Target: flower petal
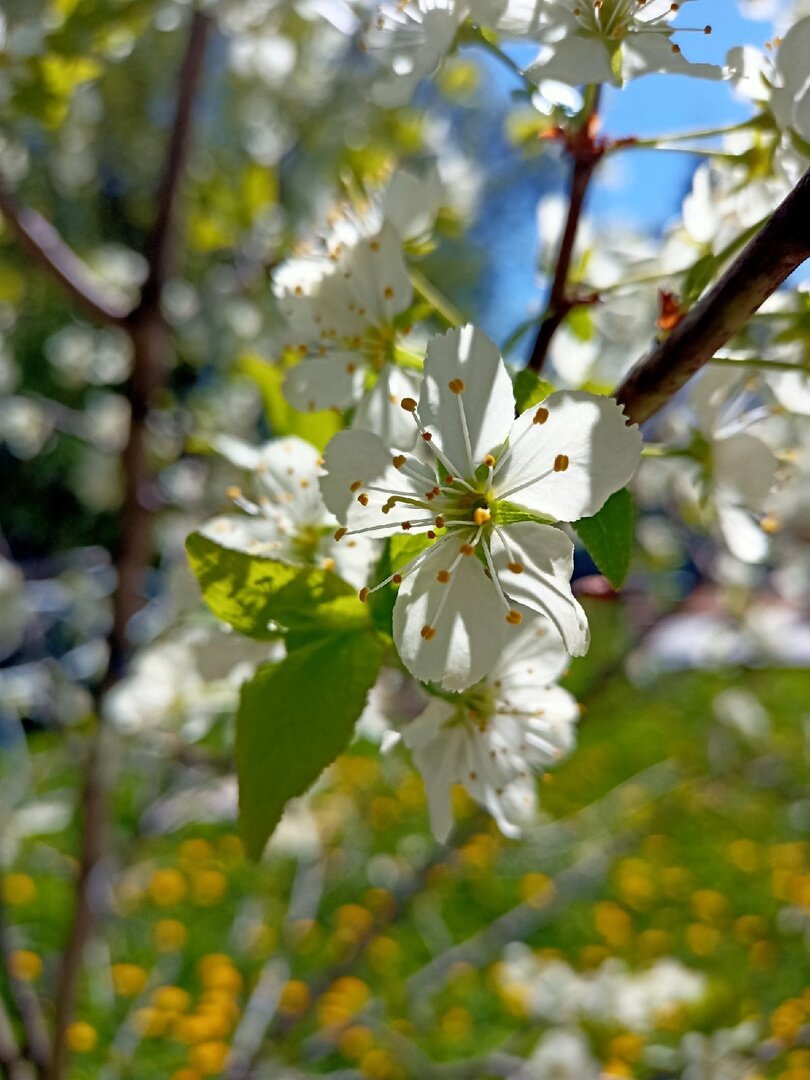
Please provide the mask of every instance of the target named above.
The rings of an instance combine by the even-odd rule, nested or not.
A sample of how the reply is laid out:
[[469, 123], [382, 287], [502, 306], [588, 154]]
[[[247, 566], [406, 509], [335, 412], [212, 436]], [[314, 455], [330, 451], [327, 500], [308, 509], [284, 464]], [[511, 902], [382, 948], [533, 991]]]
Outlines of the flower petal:
[[712, 485], [718, 497], [753, 510], [760, 510], [772, 486], [778, 465], [777, 458], [765, 442], [753, 435], [745, 433], [739, 433], [723, 438], [716, 439], [712, 444]]
[[[422, 680], [439, 683], [446, 689], [461, 691], [484, 677], [498, 656], [506, 631], [505, 613], [492, 583], [488, 579], [482, 565], [474, 555], [461, 558], [446, 584], [436, 576], [452, 564], [465, 537], [451, 536], [436, 544], [420, 565], [402, 584], [393, 611], [394, 638], [401, 658], [413, 675]], [[423, 636], [423, 629], [428, 626], [436, 630], [429, 640]]]
[[320, 458], [318, 450], [304, 440], [294, 436], [289, 436], [266, 443], [259, 451], [259, 461], [256, 466], [259, 478], [272, 501], [282, 507], [291, 520], [297, 525], [323, 526], [329, 524], [331, 520], [323, 503], [319, 488]]
[[431, 339], [427, 351], [419, 403], [419, 416], [424, 426], [430, 430], [437, 444], [461, 475], [470, 478], [488, 453], [499, 447], [508, 436], [514, 415], [514, 397], [510, 378], [496, 346], [481, 330], [469, 325]]
[[495, 497], [507, 499], [553, 519], [570, 522], [595, 514], [611, 494], [626, 484], [639, 464], [642, 442], [638, 426], [627, 426], [623, 412], [613, 399], [574, 391], [564, 391], [550, 395], [540, 406], [529, 409], [516, 420], [509, 438], [511, 450], [501, 459], [505, 462], [495, 473]]
[[352, 428], [371, 431], [378, 435], [386, 446], [399, 449], [412, 449], [417, 435], [417, 430], [410, 415], [401, 408], [400, 402], [407, 397], [413, 397], [416, 393], [416, 381], [410, 378], [399, 368], [391, 364], [385, 364], [374, 387], [361, 398], [353, 417]]
[[489, 681], [498, 686], [500, 696], [504, 701], [528, 685], [534, 694], [539, 686], [547, 686], [562, 675], [569, 663], [570, 659], [559, 636], [547, 620], [532, 614], [526, 616], [521, 624], [508, 627], [506, 643], [495, 665], [489, 675]]
[[[573, 544], [560, 529], [531, 522], [520, 522], [501, 527], [491, 538], [491, 552], [498, 579], [505, 593], [511, 600], [543, 615], [555, 626], [569, 653], [575, 656], [582, 655], [587, 651], [589, 640], [587, 616], [571, 592], [570, 579], [573, 568]], [[509, 564], [520, 563], [524, 569], [517, 574], [509, 569]], [[502, 536], [510, 547], [504, 545]]]
[[288, 370], [283, 387], [285, 397], [293, 407], [302, 411], [319, 411], [332, 408], [345, 409], [358, 400], [362, 392], [365, 366], [360, 355], [348, 352], [333, 352], [328, 357], [305, 359]]

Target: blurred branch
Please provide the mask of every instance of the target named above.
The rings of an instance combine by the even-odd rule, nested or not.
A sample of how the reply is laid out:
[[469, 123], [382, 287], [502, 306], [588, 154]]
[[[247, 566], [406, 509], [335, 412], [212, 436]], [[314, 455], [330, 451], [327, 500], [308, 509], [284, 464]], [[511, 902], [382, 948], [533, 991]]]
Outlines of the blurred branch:
[[615, 397], [633, 423], [642, 423], [664, 406], [714, 354], [748, 323], [758, 309], [810, 255], [810, 175], [808, 171], [759, 232], [753, 237], [717, 283], [662, 342], [636, 364], [616, 391]]
[[[152, 520], [157, 501], [149, 495], [153, 480], [147, 449], [147, 418], [151, 401], [170, 367], [172, 351], [171, 333], [160, 308], [162, 286], [173, 260], [174, 223], [177, 197], [190, 146], [192, 108], [199, 86], [205, 48], [211, 24], [209, 17], [196, 10], [193, 14], [178, 79], [175, 114], [167, 146], [163, 177], [157, 192], [155, 217], [148, 248], [149, 274], [138, 306], [127, 318], [125, 327], [133, 343], [133, 370], [127, 394], [131, 410], [130, 433], [121, 459], [124, 476], [124, 502], [121, 525], [121, 545], [116, 559], [117, 583], [113, 599], [113, 619], [109, 637], [109, 668], [100, 691], [99, 699], [124, 673], [128, 649], [127, 626], [142, 604], [142, 581], [152, 555]], [[101, 896], [100, 885], [105, 836], [107, 768], [102, 705], [100, 699], [96, 728], [85, 769], [85, 781], [82, 799], [82, 848], [75, 909], [57, 985], [52, 1056], [45, 1080], [64, 1080], [68, 1063], [67, 1030], [73, 1016], [85, 947], [97, 918]]]
[[527, 366], [535, 372], [541, 372], [548, 354], [553, 336], [575, 303], [567, 294], [568, 279], [580, 220], [589, 186], [597, 166], [604, 153], [604, 144], [594, 137], [599, 106], [600, 88], [596, 87], [584, 120], [577, 131], [567, 137], [566, 144], [573, 161], [568, 210], [549, 295]]
[[0, 1071], [7, 1080], [26, 1080], [31, 1074], [28, 1070], [28, 1066], [21, 1054], [10, 1019], [1, 998], [0, 1000]]
[[117, 306], [99, 291], [87, 266], [64, 240], [52, 224], [36, 211], [19, 206], [0, 178], [0, 211], [22, 250], [51, 278], [56, 281], [84, 313], [95, 322], [121, 326], [130, 313], [128, 309]]
[[24, 1044], [21, 1059], [29, 1059], [40, 1074], [46, 1070], [50, 1059], [50, 1050], [47, 1029], [37, 996], [30, 983], [14, 976], [13, 953], [17, 951], [12, 929], [8, 922], [4, 905], [0, 899], [0, 950], [10, 996], [21, 1023], [24, 1036]]

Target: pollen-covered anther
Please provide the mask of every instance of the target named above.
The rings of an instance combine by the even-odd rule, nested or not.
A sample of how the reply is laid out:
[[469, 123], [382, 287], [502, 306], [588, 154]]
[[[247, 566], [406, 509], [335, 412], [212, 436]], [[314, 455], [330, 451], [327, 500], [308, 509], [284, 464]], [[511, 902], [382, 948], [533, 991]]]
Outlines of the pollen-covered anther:
[[391, 579], [393, 583], [399, 585], [403, 581], [402, 575], [398, 574], [393, 574]]
[[553, 468], [554, 472], [563, 472], [567, 470], [570, 462], [568, 456], [564, 454], [558, 454], [555, 458]]
[[359, 592], [358, 596], [360, 601], [365, 603], [370, 593], [369, 587], [365, 586]]
[[233, 485], [226, 488], [225, 494], [228, 499], [233, 500], [242, 498], [242, 491], [240, 487], [235, 485]]
[[459, 550], [462, 555], [468, 557], [473, 555], [475, 551], [473, 544], [465, 543], [460, 546]]
[[474, 523], [479, 526], [483, 525], [491, 520], [491, 513], [488, 508], [480, 507], [475, 509], [473, 516]]
[[435, 524], [437, 528], [443, 528], [445, 525], [445, 518], [441, 515], [437, 515], [435, 519]]
[[780, 529], [781, 525], [779, 519], [772, 515], [767, 515], [761, 520], [760, 524], [763, 531], [769, 534], [776, 534]]
[[451, 576], [449, 570], [443, 569], [437, 573], [436, 578], [439, 583], [445, 584], [449, 583]]
[[357, 480], [352, 482], [350, 486], [350, 491], [355, 492], [362, 487], [362, 480]]
[[412, 523], [409, 521], [403, 521], [401, 524], [401, 528], [405, 531], [409, 531], [412, 527]]
[[547, 420], [549, 416], [549, 410], [542, 406], [536, 410], [533, 419], [533, 424], [544, 424]]
[[401, 399], [401, 408], [406, 411], [411, 413], [415, 413], [417, 407], [417, 403], [415, 399], [408, 397]]
[[346, 527], [340, 527], [335, 531], [334, 536], [334, 541], [338, 542], [347, 534], [348, 530]]
[[430, 442], [433, 437], [432, 433], [426, 431], [421, 433], [422, 439], [426, 442]]
[[510, 562], [507, 567], [509, 571], [515, 574], [519, 574], [524, 572], [525, 567], [522, 563], [518, 562]]
[[364, 507], [368, 505], [369, 501], [369, 496], [365, 492], [361, 492], [357, 497], [357, 501]]
[[393, 299], [394, 295], [394, 290], [391, 286], [387, 286], [383, 291], [383, 296], [389, 300]]
[[496, 465], [496, 460], [494, 456], [490, 454], [487, 454], [482, 463], [488, 468], [492, 468]]
[[436, 628], [428, 624], [425, 624], [420, 631], [421, 636], [424, 640], [429, 641], [435, 638], [437, 633]]
[[452, 486], [456, 482], [456, 478], [451, 475], [446, 475], [444, 479], [444, 483], [448, 486]]
[[519, 612], [513, 609], [509, 611], [506, 617], [507, 622], [512, 625], [516, 625], [520, 624], [523, 620], [523, 615]]
[[455, 394], [461, 394], [465, 388], [465, 384], [463, 380], [459, 378], [451, 379], [448, 384], [449, 389]]
[[392, 464], [396, 469], [400, 469], [405, 464], [407, 459], [405, 455], [397, 455], [392, 458]]

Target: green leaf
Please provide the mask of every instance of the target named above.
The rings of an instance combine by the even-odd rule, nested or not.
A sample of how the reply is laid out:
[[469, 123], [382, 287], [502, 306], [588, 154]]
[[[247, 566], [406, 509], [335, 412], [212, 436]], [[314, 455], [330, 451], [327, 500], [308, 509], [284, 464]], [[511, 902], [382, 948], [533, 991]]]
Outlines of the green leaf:
[[285, 373], [285, 367], [270, 362], [256, 355], [250, 354], [241, 357], [238, 363], [239, 370], [255, 382], [261, 392], [269, 425], [276, 436], [295, 435], [309, 442], [322, 451], [331, 438], [342, 426], [341, 417], [332, 410], [305, 413], [295, 409], [287, 402], [282, 390]]
[[573, 526], [577, 534], [599, 569], [613, 586], [618, 589], [624, 583], [629, 569], [633, 547], [635, 514], [632, 497], [627, 489], [622, 489], [611, 496], [595, 516], [578, 520]]
[[682, 293], [682, 305], [687, 309], [692, 306], [709, 284], [717, 272], [719, 265], [718, 259], [711, 253], [703, 256], [694, 263], [685, 276]]
[[513, 386], [516, 402], [516, 411], [520, 413], [544, 400], [555, 389], [552, 385], [539, 377], [535, 372], [528, 369], [523, 369], [517, 373], [514, 379]]
[[594, 335], [594, 328], [591, 308], [585, 305], [581, 305], [573, 308], [570, 312], [567, 319], [567, 324], [573, 335], [583, 342], [587, 342], [593, 339]]
[[329, 635], [299, 649], [278, 663], [263, 665], [242, 688], [236, 723], [236, 760], [239, 786], [240, 828], [249, 856], [258, 858], [280, 818], [287, 800], [303, 794], [322, 772], [349, 744], [356, 720], [364, 708], [367, 694], [376, 680], [383, 657], [383, 643], [372, 631]]
[[368, 627], [371, 621], [366, 606], [359, 602], [352, 587], [331, 571], [314, 567], [298, 567], [268, 558], [255, 556], [224, 547], [197, 532], [188, 537], [186, 544], [190, 565], [198, 580], [206, 603], [215, 615], [246, 636], [258, 639], [272, 639], [287, 630], [298, 634]]

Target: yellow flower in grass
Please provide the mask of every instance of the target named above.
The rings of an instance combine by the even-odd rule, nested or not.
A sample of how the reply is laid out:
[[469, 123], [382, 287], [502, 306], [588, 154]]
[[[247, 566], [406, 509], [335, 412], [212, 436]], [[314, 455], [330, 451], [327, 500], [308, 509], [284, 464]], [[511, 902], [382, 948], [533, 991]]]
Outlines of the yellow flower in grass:
[[156, 869], [151, 876], [147, 888], [147, 892], [154, 903], [159, 906], [172, 906], [183, 900], [187, 891], [186, 879], [178, 870], [171, 868]]
[[189, 1053], [190, 1064], [204, 1076], [212, 1076], [221, 1073], [225, 1065], [229, 1051], [228, 1043], [219, 1040], [200, 1043], [192, 1048]]
[[152, 1004], [159, 1009], [176, 1013], [184, 1013], [190, 1005], [190, 995], [186, 990], [177, 986], [167, 985], [155, 989], [151, 996]]
[[282, 989], [279, 1001], [278, 1009], [281, 1015], [288, 1016], [297, 1016], [305, 1012], [309, 1005], [311, 998], [311, 994], [308, 984], [300, 980], [289, 980]]
[[9, 962], [10, 973], [15, 978], [29, 982], [37, 980], [42, 973], [42, 960], [37, 954], [30, 950], [16, 950], [10, 955]]
[[129, 963], [118, 963], [112, 965], [111, 974], [113, 986], [116, 994], [123, 997], [134, 997], [140, 994], [146, 985], [149, 976], [145, 969], [137, 965]]
[[185, 926], [180, 921], [173, 919], [161, 919], [155, 925], [153, 931], [153, 940], [157, 949], [161, 952], [171, 953], [181, 951], [186, 943], [188, 936], [188, 932]]
[[21, 906], [31, 903], [36, 897], [37, 891], [35, 881], [26, 874], [17, 873], [7, 875], [2, 881], [2, 895], [4, 902], [10, 906]]
[[74, 1053], [85, 1053], [92, 1052], [98, 1044], [98, 1033], [94, 1027], [85, 1021], [77, 1021], [69, 1025], [67, 1032], [67, 1043], [70, 1050]]

